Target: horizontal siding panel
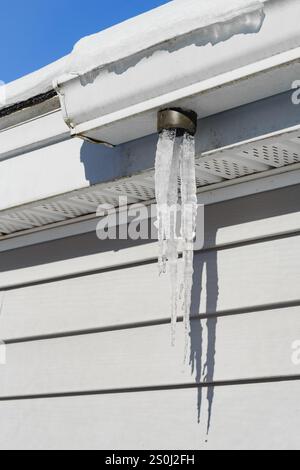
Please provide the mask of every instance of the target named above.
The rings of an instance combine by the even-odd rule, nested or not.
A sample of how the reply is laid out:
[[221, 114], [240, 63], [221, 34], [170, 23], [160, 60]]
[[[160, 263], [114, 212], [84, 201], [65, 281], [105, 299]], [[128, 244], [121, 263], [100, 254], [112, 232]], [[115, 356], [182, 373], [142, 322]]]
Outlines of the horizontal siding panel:
[[[110, 327], [139, 322], [156, 321], [170, 316], [170, 285], [168, 276], [159, 277], [156, 262], [148, 264], [123, 268], [96, 274], [11, 290], [5, 293], [0, 325], [1, 337], [5, 339], [53, 334], [71, 331]], [[195, 270], [192, 312], [202, 314], [252, 308], [259, 308], [273, 304], [296, 302], [300, 300], [298, 281], [300, 269], [300, 258], [294, 255], [300, 251], [300, 235], [239, 246], [217, 251], [198, 252], [195, 257]], [[0, 274], [2, 281], [8, 273], [12, 279], [18, 271]], [[76, 263], [85, 262], [85, 258], [72, 260]], [[51, 264], [43, 268], [51, 271]]]
[[[158, 257], [158, 247], [157, 243], [150, 243], [146, 245], [138, 246], [133, 246], [118, 250], [118, 241], [115, 242], [115, 249], [104, 252], [100, 252], [101, 246], [101, 242], [97, 239], [98, 249], [96, 253], [83, 256], [74, 256], [71, 258], [52, 262], [48, 260], [47, 264], [38, 264], [33, 266], [4, 271], [0, 273], [0, 289], [5, 289], [52, 280], [69, 276], [77, 276], [87, 274], [92, 271], [112, 269], [153, 260]], [[66, 247], [70, 242], [70, 238], [65, 241]], [[37, 256], [33, 254], [35, 260]], [[82, 245], [85, 243], [83, 238]], [[45, 251], [48, 247], [44, 247]]]
[[295, 254], [299, 252], [300, 244], [300, 236], [291, 237], [250, 244], [217, 251], [210, 251], [197, 254], [195, 264], [194, 291], [194, 311], [205, 313], [235, 309], [241, 309], [278, 303], [298, 301], [300, 297], [298, 283], [300, 268], [300, 258]]
[[232, 244], [242, 243], [252, 241], [294, 233], [300, 232], [300, 212], [294, 213], [271, 217], [267, 219], [257, 220], [219, 228], [215, 237], [214, 238], [212, 232], [210, 235], [210, 242], [207, 240], [207, 247], [217, 247], [226, 246]]
[[46, 284], [42, 284], [1, 293], [4, 297], [2, 315], [0, 315], [0, 337], [6, 340], [14, 338], [38, 336], [73, 331], [104, 328], [126, 324], [157, 320], [168, 316], [170, 307], [170, 282], [167, 276], [159, 277], [156, 263], [151, 265], [144, 265], [80, 277]]
[[207, 247], [222, 246], [229, 244], [245, 242], [251, 240], [256, 240], [261, 238], [278, 236], [283, 234], [299, 232], [300, 226], [300, 185], [296, 185], [288, 188], [266, 192], [262, 194], [253, 194], [247, 197], [242, 197], [219, 203], [206, 206], [205, 211], [205, 243]]
[[208, 405], [206, 399], [207, 391], [203, 389], [202, 417], [199, 425], [197, 421], [197, 390], [171, 390], [151, 392], [65, 398], [45, 399], [0, 403], [0, 416], [3, 429], [0, 435], [0, 448], [8, 450], [114, 450], [126, 450], [130, 449], [143, 450], [153, 449], [162, 450], [210, 449], [243, 450], [300, 450], [298, 429], [300, 417], [299, 397], [300, 391], [300, 382], [290, 382], [221, 387], [214, 388], [210, 432], [206, 436]]
[[[209, 391], [212, 397], [211, 424], [207, 442], [204, 448], [208, 450], [300, 450], [298, 429], [300, 417], [299, 397], [300, 387], [300, 381], [290, 382], [245, 385], [233, 387], [219, 387]], [[203, 390], [202, 425], [207, 423], [207, 416], [208, 412], [206, 398], [207, 392]]]
[[[133, 246], [116, 251], [117, 250], [99, 253], [100, 242], [99, 244], [98, 253], [81, 256], [54, 262], [26, 267], [0, 272], [0, 289], [5, 289], [19, 287], [27, 284], [53, 280], [71, 275], [81, 275], [89, 273], [90, 271], [112, 269], [138, 263], [153, 261], [158, 258], [158, 247], [157, 242], [139, 246]], [[267, 247], [266, 254], [262, 253], [259, 246], [255, 241], [261, 239], [255, 236], [251, 237], [251, 231], [256, 230], [257, 226], [242, 227], [239, 236], [239, 227], [236, 227], [238, 232], [234, 233], [234, 227], [226, 229], [220, 229], [220, 234], [218, 238], [217, 248], [225, 245], [227, 251], [212, 250], [213, 244], [207, 247], [212, 253], [210, 256], [212, 266], [216, 263], [214, 253], [218, 253], [218, 259], [221, 263], [226, 254], [235, 260], [235, 254], [239, 257], [238, 247], [232, 248], [228, 245], [235, 244], [241, 242], [248, 242], [249, 250], [252, 257], [254, 252], [257, 259], [265, 262], [263, 256], [267, 257], [269, 252], [271, 255], [273, 251], [279, 251], [279, 255], [285, 252], [284, 241], [278, 240], [264, 241], [262, 248]], [[300, 241], [300, 235], [287, 238], [287, 245], [292, 244], [289, 250], [287, 246], [286, 255], [288, 257], [292, 248], [299, 249]], [[273, 220], [273, 230], [276, 223], [281, 230], [280, 233], [285, 232], [284, 227], [280, 225], [281, 218]], [[243, 246], [239, 248], [244, 258], [248, 256], [247, 247]], [[261, 237], [267, 236], [266, 227], [264, 231], [260, 233]], [[205, 257], [206, 263], [209, 263], [210, 259]], [[71, 241], [67, 239], [66, 245]], [[271, 235], [272, 233], [270, 225], [269, 226]], [[287, 226], [285, 231], [289, 232]], [[202, 255], [200, 251], [198, 257]]]
[[170, 346], [170, 325], [162, 325], [124, 330], [12, 344], [7, 345], [7, 365], [0, 367], [0, 396], [5, 397], [89, 391], [97, 391], [185, 384], [191, 384], [196, 382], [231, 381], [279, 376], [300, 375], [300, 368], [295, 366], [292, 361], [292, 343], [300, 337], [300, 308], [269, 311], [211, 319], [207, 322], [194, 320], [192, 324], [192, 368], [182, 365], [184, 346], [184, 329], [182, 324], [178, 324], [178, 335], [176, 348]]

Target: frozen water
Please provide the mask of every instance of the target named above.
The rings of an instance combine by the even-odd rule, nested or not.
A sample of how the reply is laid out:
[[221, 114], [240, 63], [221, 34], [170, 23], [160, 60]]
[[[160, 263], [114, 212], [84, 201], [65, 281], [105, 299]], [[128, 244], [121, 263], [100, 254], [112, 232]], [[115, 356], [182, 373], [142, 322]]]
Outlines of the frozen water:
[[180, 149], [176, 142], [176, 135], [175, 131], [165, 130], [160, 135], [157, 149], [155, 175], [156, 198], [157, 202], [158, 226], [159, 252], [159, 270], [160, 274], [166, 273], [167, 263], [169, 259], [169, 265], [171, 281], [172, 297], [172, 345], [175, 341], [175, 337], [177, 317], [177, 296], [178, 268], [177, 264], [178, 256], [177, 240], [176, 236], [177, 216], [178, 190], [178, 177], [179, 169]]
[[171, 173], [173, 174], [172, 167], [176, 135], [174, 131], [168, 131], [166, 130], [160, 135], [157, 150], [155, 168], [155, 182], [157, 206], [158, 222], [158, 235], [160, 251], [159, 260], [160, 275], [161, 274], [166, 272], [167, 252], [167, 242], [170, 238], [170, 232], [171, 228], [170, 223], [170, 205], [169, 201]]
[[[195, 138], [187, 134], [181, 139], [177, 139], [174, 131], [165, 130], [161, 133], [157, 147], [155, 179], [157, 204], [159, 244], [159, 270], [160, 274], [166, 273], [168, 264], [170, 274], [172, 295], [171, 304], [172, 345], [175, 341], [176, 326], [178, 314], [178, 299], [182, 299], [182, 309], [186, 334], [185, 357], [187, 352], [190, 330], [190, 319], [191, 299], [193, 280], [193, 246], [196, 229], [197, 203], [196, 190], [195, 161]], [[179, 290], [178, 273], [179, 244], [176, 231], [178, 218], [178, 182], [180, 178], [181, 184], [181, 235], [183, 251], [183, 268], [181, 286]]]
[[197, 206], [195, 164], [195, 138], [185, 133], [182, 145], [181, 170], [181, 193], [182, 215], [182, 219], [181, 236], [183, 240], [183, 291], [184, 295], [183, 302], [183, 309], [184, 323], [186, 332], [185, 359], [188, 349], [188, 342], [190, 335], [190, 318], [191, 302], [194, 270], [193, 267], [193, 244], [196, 231]]
[[181, 148], [175, 140], [175, 143], [169, 182], [168, 199], [170, 214], [169, 225], [170, 223], [169, 239], [167, 242], [167, 254], [169, 262], [169, 268], [171, 280], [172, 298], [172, 308], [171, 312], [172, 330], [171, 329], [172, 337], [172, 344], [175, 344], [176, 327], [178, 312], [177, 310], [178, 306], [178, 301], [177, 297], [178, 293], [178, 242], [176, 233], [177, 225], [178, 203], [178, 177], [180, 164]]

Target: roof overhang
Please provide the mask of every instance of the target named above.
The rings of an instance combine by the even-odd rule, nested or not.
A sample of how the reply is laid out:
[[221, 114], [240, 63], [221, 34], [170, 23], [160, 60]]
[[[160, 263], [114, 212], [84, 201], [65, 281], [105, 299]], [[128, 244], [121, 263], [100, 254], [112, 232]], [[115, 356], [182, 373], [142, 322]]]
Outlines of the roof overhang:
[[94, 141], [116, 145], [156, 133], [157, 111], [170, 106], [178, 106], [195, 110], [200, 119], [211, 115], [290, 90], [293, 82], [300, 74], [300, 37], [297, 18], [300, 14], [300, 3], [294, 0], [261, 2], [246, 0], [224, 2], [219, 0], [206, 2], [207, 16], [203, 15], [203, 4], [195, 0], [186, 2], [172, 2], [150, 14], [93, 37], [86, 39], [76, 47], [70, 61], [72, 71], [55, 80], [55, 87], [60, 97], [62, 110], [66, 122], [71, 130], [71, 135]]

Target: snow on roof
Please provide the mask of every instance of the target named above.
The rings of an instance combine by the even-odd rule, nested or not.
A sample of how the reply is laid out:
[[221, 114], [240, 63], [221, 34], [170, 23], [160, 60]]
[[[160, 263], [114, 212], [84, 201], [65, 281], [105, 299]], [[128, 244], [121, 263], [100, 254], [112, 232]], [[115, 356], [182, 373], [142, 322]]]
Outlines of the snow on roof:
[[35, 72], [10, 83], [5, 86], [5, 105], [1, 108], [10, 106], [25, 101], [35, 96], [48, 92], [53, 88], [52, 84], [54, 79], [66, 72], [66, 68], [67, 58], [65, 57]]
[[262, 8], [264, 3], [269, 0], [217, 0], [174, 0], [165, 5], [132, 19], [96, 34], [82, 39], [75, 46], [71, 54], [33, 73], [6, 85], [6, 99], [4, 107], [8, 107], [49, 91], [53, 88], [53, 81], [63, 75], [68, 74], [80, 75], [142, 52], [181, 36], [195, 32], [207, 27], [234, 20], [244, 15], [244, 22], [250, 21], [247, 15]]
[[99, 68], [147, 50], [155, 46], [215, 24], [230, 21], [237, 17], [257, 10], [262, 7], [262, 2], [258, 0], [213, 0], [176, 0], [150, 12], [83, 39], [76, 44], [70, 57], [69, 72], [82, 74], [95, 69], [95, 65]]

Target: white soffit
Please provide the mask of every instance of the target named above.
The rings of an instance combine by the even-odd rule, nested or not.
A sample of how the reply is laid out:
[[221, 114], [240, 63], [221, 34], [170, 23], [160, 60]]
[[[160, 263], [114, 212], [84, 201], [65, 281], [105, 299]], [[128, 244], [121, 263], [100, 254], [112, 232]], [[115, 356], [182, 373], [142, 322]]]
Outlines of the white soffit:
[[[155, 197], [154, 176], [154, 170], [150, 170], [143, 173], [111, 182], [93, 186], [89, 188], [66, 194], [42, 201], [0, 212], [0, 235], [8, 235], [50, 225], [56, 223], [72, 221], [86, 215], [95, 214], [99, 206], [119, 206], [120, 197], [127, 197], [129, 204], [154, 201]], [[199, 192], [210, 191], [223, 185], [234, 184], [245, 181], [249, 176], [253, 179], [263, 176], [289, 169], [293, 170], [300, 162], [300, 126], [276, 133], [206, 153], [196, 158], [196, 166], [197, 184]]]

